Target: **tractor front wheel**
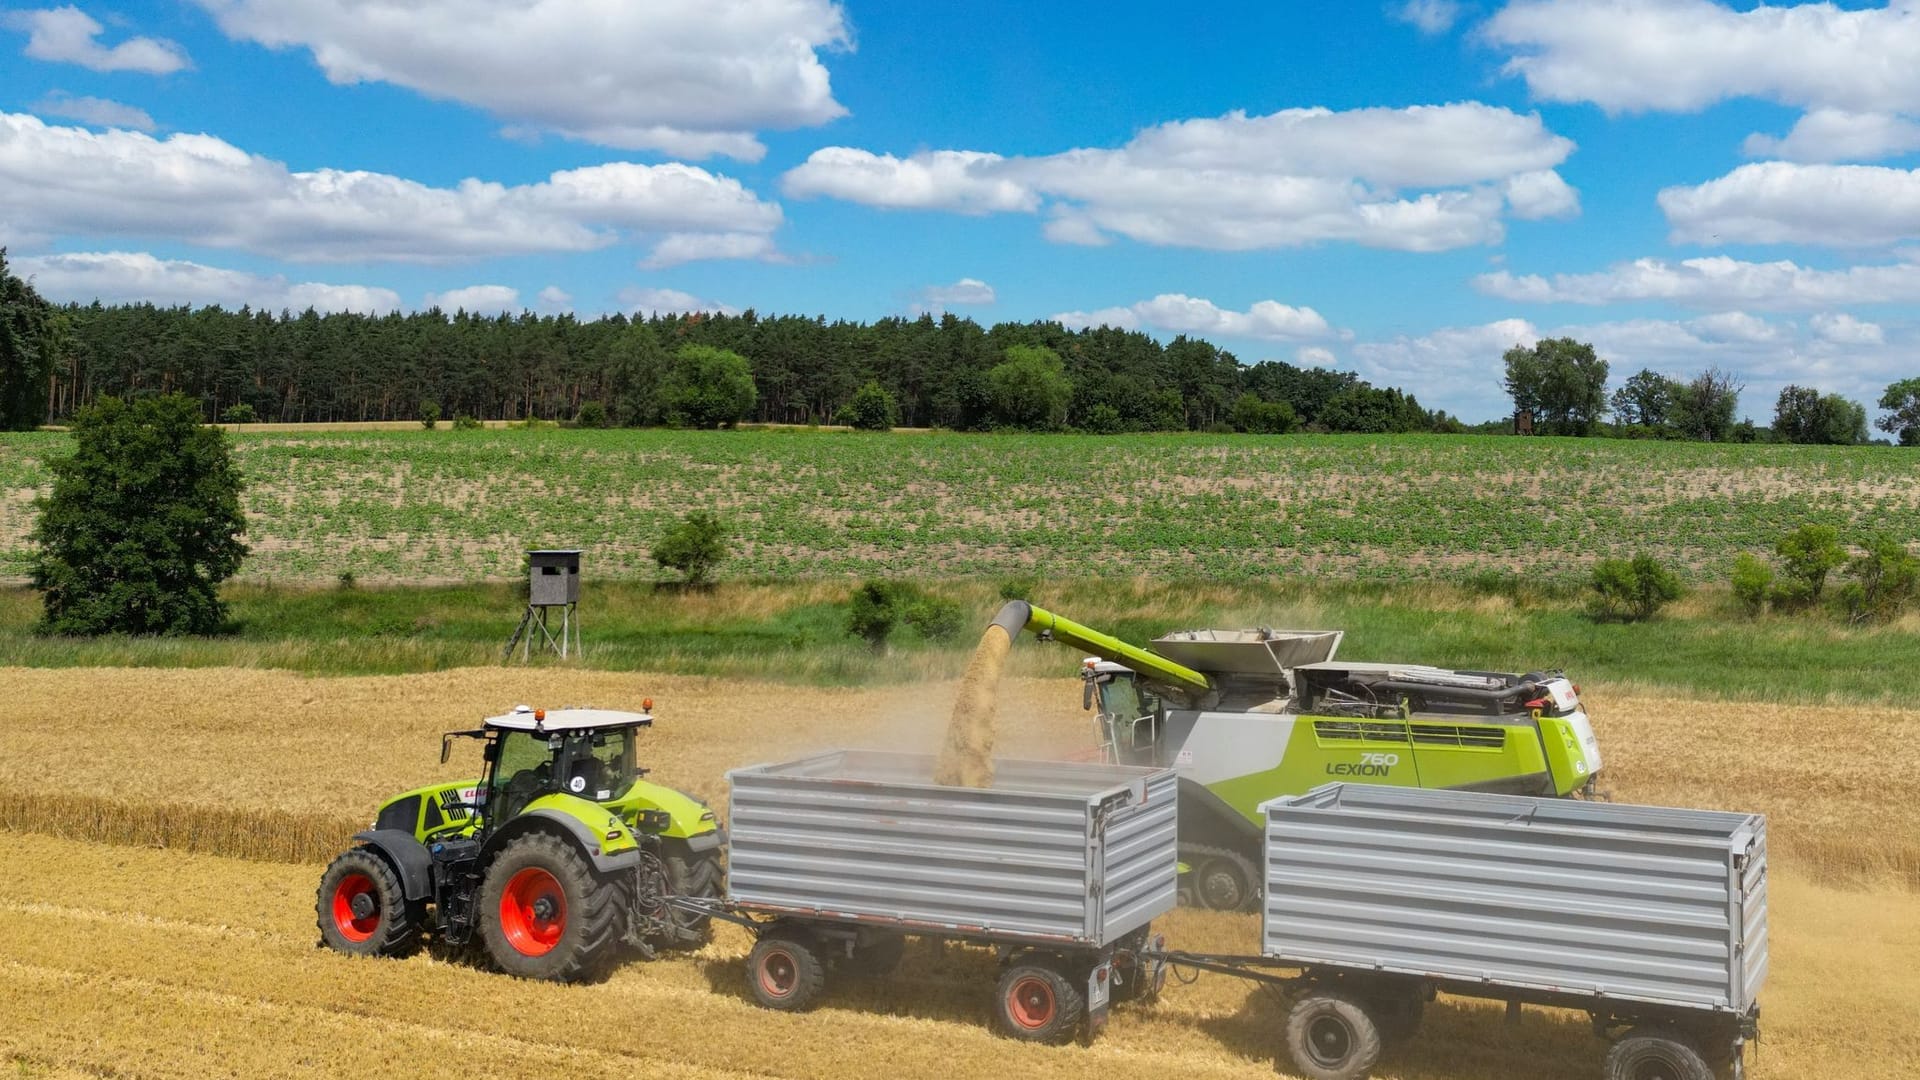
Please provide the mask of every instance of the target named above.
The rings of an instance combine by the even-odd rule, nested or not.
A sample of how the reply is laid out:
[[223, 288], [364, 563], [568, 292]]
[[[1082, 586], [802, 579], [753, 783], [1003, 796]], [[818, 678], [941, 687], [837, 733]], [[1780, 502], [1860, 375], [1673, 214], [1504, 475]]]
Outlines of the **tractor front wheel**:
[[491, 960], [504, 972], [520, 977], [560, 982], [580, 982], [601, 976], [616, 956], [623, 932], [624, 890], [598, 877], [574, 843], [551, 833], [533, 832], [509, 841], [486, 870], [478, 902], [482, 937]]
[[407, 902], [398, 876], [382, 856], [368, 847], [357, 847], [337, 857], [324, 872], [316, 896], [317, 924], [324, 944], [340, 952], [356, 955], [396, 957], [410, 954], [420, 945], [423, 913], [420, 905]]

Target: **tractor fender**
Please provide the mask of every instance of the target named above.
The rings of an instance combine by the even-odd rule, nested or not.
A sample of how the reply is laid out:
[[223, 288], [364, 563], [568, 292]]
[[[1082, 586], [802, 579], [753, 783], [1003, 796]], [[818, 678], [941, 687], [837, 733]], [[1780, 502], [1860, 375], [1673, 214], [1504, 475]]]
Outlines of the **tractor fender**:
[[1260, 827], [1202, 784], [1182, 776], [1177, 783], [1178, 808], [1177, 829], [1181, 843], [1194, 843], [1227, 849], [1240, 853], [1258, 864], [1261, 858], [1262, 836]]
[[688, 837], [682, 841], [691, 852], [702, 853], [720, 848], [725, 840], [725, 830], [720, 827], [708, 832]]
[[372, 829], [355, 834], [353, 839], [375, 849], [393, 866], [401, 881], [405, 898], [411, 901], [428, 899], [432, 893], [432, 858], [427, 848], [409, 831], [398, 829]]
[[536, 830], [556, 831], [571, 838], [589, 859], [598, 873], [608, 875], [633, 869], [641, 862], [641, 850], [635, 846], [608, 854], [601, 852], [601, 838], [576, 817], [555, 809], [541, 808], [523, 812], [489, 838], [482, 849], [481, 860], [486, 863], [508, 842], [528, 832]]

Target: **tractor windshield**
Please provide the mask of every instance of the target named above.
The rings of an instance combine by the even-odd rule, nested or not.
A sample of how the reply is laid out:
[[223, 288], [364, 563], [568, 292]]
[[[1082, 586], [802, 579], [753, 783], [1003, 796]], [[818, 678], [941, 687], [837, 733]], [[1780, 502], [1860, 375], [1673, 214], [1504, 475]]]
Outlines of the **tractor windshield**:
[[636, 778], [635, 732], [633, 727], [580, 733], [568, 736], [563, 752], [561, 767], [565, 778], [564, 786], [567, 791], [580, 797], [599, 802], [615, 801], [625, 796]]
[[504, 732], [493, 752], [496, 756], [486, 805], [489, 819], [503, 823], [518, 815], [528, 802], [553, 789], [552, 751], [546, 736], [522, 731]]

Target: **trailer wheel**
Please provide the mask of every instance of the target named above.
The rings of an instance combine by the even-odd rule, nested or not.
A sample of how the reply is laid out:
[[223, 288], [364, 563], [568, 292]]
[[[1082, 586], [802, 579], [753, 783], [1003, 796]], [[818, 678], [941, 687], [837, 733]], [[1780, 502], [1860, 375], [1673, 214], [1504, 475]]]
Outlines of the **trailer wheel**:
[[1204, 909], [1234, 911], [1255, 910], [1260, 893], [1259, 875], [1252, 861], [1238, 852], [1225, 848], [1196, 844], [1181, 846], [1179, 857], [1191, 867], [1189, 892], [1196, 906]]
[[749, 988], [756, 1001], [767, 1008], [792, 1012], [803, 1011], [815, 1005], [825, 986], [825, 967], [819, 954], [817, 939], [803, 928], [792, 926], [776, 926], [761, 936], [749, 954], [746, 975]]
[[1287, 1051], [1295, 1069], [1302, 1075], [1317, 1080], [1364, 1080], [1381, 1055], [1382, 1041], [1378, 1026], [1362, 1000], [1345, 992], [1315, 989], [1298, 1000], [1289, 1012], [1285, 1032]]
[[1631, 1030], [1611, 1047], [1606, 1057], [1605, 1074], [1608, 1080], [1714, 1080], [1714, 1073], [1690, 1038], [1672, 1029], [1642, 1027]]
[[850, 954], [836, 962], [836, 968], [852, 975], [867, 977], [880, 977], [890, 974], [898, 967], [904, 956], [906, 945], [905, 935], [893, 933], [878, 934], [865, 943], [856, 944]]
[[1078, 1030], [1085, 1013], [1085, 996], [1080, 987], [1054, 966], [1035, 962], [1022, 962], [1008, 967], [997, 983], [995, 1016], [1001, 1031], [1014, 1038], [1035, 1043], [1058, 1044], [1071, 1040]]
[[384, 857], [364, 846], [351, 849], [335, 859], [324, 872], [316, 896], [317, 925], [324, 944], [340, 952], [356, 955], [398, 957], [410, 954], [419, 947], [424, 914], [419, 904], [406, 901], [400, 880]]

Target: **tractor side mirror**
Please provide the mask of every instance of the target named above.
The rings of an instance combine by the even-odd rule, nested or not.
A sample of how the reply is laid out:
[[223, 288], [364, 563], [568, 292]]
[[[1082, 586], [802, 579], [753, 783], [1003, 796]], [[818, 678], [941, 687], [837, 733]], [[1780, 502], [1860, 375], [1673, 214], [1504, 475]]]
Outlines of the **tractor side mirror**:
[[442, 744], [440, 754], [440, 764], [445, 765], [450, 761], [451, 734], [443, 735]]
[[1093, 704], [1095, 685], [1092, 679], [1085, 679], [1083, 682], [1083, 710], [1089, 711], [1093, 708]]

